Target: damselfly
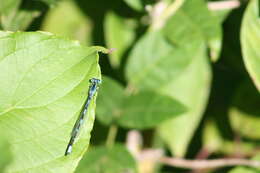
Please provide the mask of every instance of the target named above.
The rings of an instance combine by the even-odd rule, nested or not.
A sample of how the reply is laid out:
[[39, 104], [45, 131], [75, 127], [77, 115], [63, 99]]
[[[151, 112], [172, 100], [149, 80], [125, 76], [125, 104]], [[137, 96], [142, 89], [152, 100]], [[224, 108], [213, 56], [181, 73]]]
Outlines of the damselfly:
[[79, 132], [84, 121], [84, 117], [86, 116], [88, 109], [89, 106], [92, 99], [97, 91], [98, 87], [101, 82], [101, 80], [99, 79], [94, 78], [90, 79], [90, 84], [88, 92], [88, 96], [87, 99], [82, 108], [79, 116], [73, 128], [71, 133], [71, 137], [66, 149], [65, 154], [65, 156], [70, 154], [72, 151], [72, 147], [75, 141], [75, 140], [79, 134]]

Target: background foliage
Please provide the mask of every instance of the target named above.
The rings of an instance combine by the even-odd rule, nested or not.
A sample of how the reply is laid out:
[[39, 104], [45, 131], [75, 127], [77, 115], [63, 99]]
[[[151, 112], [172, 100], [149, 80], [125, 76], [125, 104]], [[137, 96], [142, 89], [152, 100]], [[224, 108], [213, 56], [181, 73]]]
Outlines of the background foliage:
[[[111, 173], [190, 172], [186, 169], [180, 169], [160, 163], [158, 158], [163, 157], [198, 159], [207, 159], [233, 157], [259, 160], [260, 116], [260, 55], [258, 49], [260, 38], [259, 1], [255, 0], [237, 2], [236, 8], [223, 6], [216, 8], [217, 1], [191, 0], [109, 0], [0, 0], [0, 95], [0, 128], [1, 134], [0, 147], [4, 152], [0, 159], [0, 169], [9, 173], [50, 172], [79, 173], [83, 172], [96, 173]], [[102, 73], [102, 80], [97, 99], [92, 102], [82, 133], [75, 145], [72, 155], [65, 157], [64, 153], [70, 132], [82, 105], [87, 96], [88, 80], [92, 77], [101, 78]], [[202, 170], [205, 172], [220, 173], [260, 172], [255, 168], [238, 166], [230, 168]], [[151, 155], [145, 155], [145, 149], [149, 149]], [[136, 133], [142, 136], [131, 139]], [[96, 119], [94, 124], [94, 112], [96, 112]], [[90, 147], [86, 153], [89, 141]]]

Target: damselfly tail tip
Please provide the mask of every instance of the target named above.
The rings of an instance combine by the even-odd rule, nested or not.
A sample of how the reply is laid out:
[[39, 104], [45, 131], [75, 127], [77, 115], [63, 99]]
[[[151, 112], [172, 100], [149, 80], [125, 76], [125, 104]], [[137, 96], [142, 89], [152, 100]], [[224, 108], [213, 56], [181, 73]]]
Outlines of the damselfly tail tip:
[[69, 155], [70, 153], [71, 155], [72, 149], [72, 145], [68, 145], [68, 146], [65, 152], [65, 156]]

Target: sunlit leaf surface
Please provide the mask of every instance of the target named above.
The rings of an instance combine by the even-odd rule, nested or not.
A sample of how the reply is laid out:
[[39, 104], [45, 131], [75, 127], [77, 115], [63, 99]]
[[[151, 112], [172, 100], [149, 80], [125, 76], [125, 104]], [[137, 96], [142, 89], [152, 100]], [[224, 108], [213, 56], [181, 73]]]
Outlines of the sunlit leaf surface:
[[68, 40], [46, 33], [38, 32], [24, 33], [22, 32], [10, 33], [1, 32], [0, 43], [0, 79], [1, 83], [0, 88], [0, 131], [4, 131], [11, 145], [11, 150], [14, 155], [14, 159], [12, 163], [8, 168], [7, 173], [22, 173], [35, 172], [39, 173], [54, 172], [70, 173], [73, 172], [78, 162], [86, 150], [90, 139], [90, 132], [92, 128], [94, 120], [95, 103], [92, 101], [90, 107], [84, 126], [80, 135], [74, 146], [74, 149], [71, 155], [65, 157], [64, 154], [70, 135], [71, 130], [74, 124], [82, 105], [87, 97], [89, 83], [89, 79], [93, 77], [100, 78], [100, 71], [98, 61], [97, 48], [80, 46], [78, 42]]
[[260, 55], [259, 51], [260, 37], [260, 30], [259, 9], [258, 0], [252, 0], [248, 6], [243, 19], [241, 35], [241, 40], [243, 56], [246, 67], [253, 81], [259, 90], [260, 90]]

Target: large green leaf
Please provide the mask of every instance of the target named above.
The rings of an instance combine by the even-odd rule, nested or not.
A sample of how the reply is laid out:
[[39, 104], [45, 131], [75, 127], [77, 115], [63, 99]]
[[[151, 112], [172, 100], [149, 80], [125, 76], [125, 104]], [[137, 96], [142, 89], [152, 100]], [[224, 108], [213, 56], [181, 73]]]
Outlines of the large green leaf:
[[107, 77], [104, 77], [102, 81], [102, 85], [100, 90], [98, 99], [97, 100], [97, 104], [99, 105], [97, 109], [97, 117], [99, 121], [106, 125], [108, 125], [112, 123], [114, 123], [121, 113], [121, 107], [123, 102], [125, 98], [126, 97], [124, 93], [123, 86], [122, 86], [114, 80], [111, 79]]
[[260, 58], [259, 49], [258, 45], [260, 44], [260, 31], [259, 10], [259, 4], [258, 6], [259, 1], [257, 0], [252, 0], [249, 5], [246, 11], [243, 19], [241, 35], [241, 40], [243, 56], [246, 67], [251, 77], [258, 89], [259, 91], [260, 89]]
[[143, 10], [143, 5], [141, 0], [124, 0], [125, 2], [126, 3], [131, 7], [136, 10], [140, 11]]
[[38, 17], [45, 8], [43, 4], [42, 4], [38, 1], [23, 1], [19, 0], [15, 1], [11, 0], [4, 0], [3, 4], [1, 0], [0, 7], [0, 21], [2, 29], [7, 30], [15, 31], [20, 30], [24, 30], [30, 25], [33, 20], [34, 19]]
[[116, 145], [110, 148], [102, 147], [96, 147], [90, 150], [84, 157], [81, 161], [78, 168], [77, 167], [76, 173], [125, 173], [123, 172], [135, 173], [137, 172], [135, 160], [134, 159], [124, 146], [119, 144], [116, 144]]
[[[168, 78], [168, 85], [159, 89], [163, 92], [177, 99], [187, 106], [189, 110], [188, 112], [176, 118], [161, 125], [159, 129], [159, 134], [168, 145], [173, 153], [178, 156], [183, 156], [186, 152], [189, 143], [201, 119], [207, 102], [210, 87], [211, 71], [207, 60], [208, 58], [206, 53], [209, 46], [210, 50], [210, 56], [213, 61], [217, 60], [220, 53], [222, 32], [221, 29], [220, 20], [212, 16], [206, 7], [206, 5], [203, 1], [196, 0], [192, 1], [186, 1], [182, 6], [167, 22], [163, 29], [163, 33], [176, 49], [170, 58], [175, 59], [185, 59], [188, 66], [185, 67], [181, 73], [174, 78]], [[179, 68], [179, 64], [173, 63], [171, 71]]]
[[1, 152], [0, 161], [0, 168], [1, 172], [5, 172], [7, 166], [11, 163], [12, 159], [12, 154], [10, 148], [10, 144], [9, 144], [7, 139], [6, 138], [4, 134], [3, 136], [4, 132], [1, 132], [0, 141], [0, 148]]
[[182, 102], [189, 110], [188, 112], [181, 115], [170, 121], [168, 121], [161, 125], [159, 129], [159, 134], [168, 145], [173, 153], [178, 156], [184, 156], [190, 141], [200, 121], [207, 103], [210, 87], [211, 71], [208, 62], [207, 57], [203, 49], [198, 49], [197, 52], [190, 54], [195, 58], [192, 62], [185, 72], [184, 72], [176, 79], [170, 82], [169, 85], [164, 88], [162, 88], [162, 92], [166, 93]]
[[[234, 99], [229, 112], [229, 115], [232, 127], [236, 132], [243, 136], [254, 139], [260, 139], [260, 129], [259, 125], [260, 121], [260, 112], [259, 108], [260, 102], [260, 95], [256, 88], [255, 89], [254, 85], [249, 82], [244, 82], [239, 88], [236, 92]], [[246, 97], [246, 102], [245, 100]]]
[[161, 126], [159, 131], [160, 135], [174, 153], [179, 156], [183, 156], [184, 155], [190, 140], [199, 122], [205, 107], [209, 91], [210, 77], [210, 71], [206, 54], [206, 50], [202, 43], [195, 40], [194, 42], [189, 41], [189, 47], [173, 47], [163, 36], [160, 32], [149, 32], [137, 43], [130, 56], [127, 67], [127, 77], [133, 86], [140, 89], [153, 89], [172, 97], [180, 101], [188, 108], [188, 112], [185, 113], [164, 123]]
[[185, 107], [180, 103], [170, 97], [161, 95], [157, 93], [149, 91], [140, 92], [136, 95], [126, 96], [122, 86], [113, 80], [108, 78], [104, 78], [99, 95], [99, 97], [97, 102], [99, 106], [97, 110], [97, 116], [100, 121], [104, 124], [108, 125], [112, 123], [117, 123], [121, 126], [128, 128], [136, 128], [140, 129], [151, 128], [156, 126], [162, 122], [186, 111]]
[[186, 108], [182, 104], [168, 96], [161, 95], [154, 92], [144, 91], [134, 95], [126, 98], [122, 106], [121, 115], [118, 120], [119, 124], [124, 127], [131, 128], [142, 129], [155, 127], [164, 121], [181, 114], [185, 112]]
[[138, 42], [132, 51], [127, 65], [126, 72], [127, 77], [132, 85], [134, 85], [136, 88], [145, 89], [149, 88], [158, 89], [168, 84], [172, 80], [178, 77], [184, 70], [189, 64], [191, 60], [191, 57], [187, 55], [187, 51], [180, 51], [172, 46], [163, 36], [161, 32], [149, 32]]
[[8, 33], [1, 32], [0, 36], [0, 79], [1, 83], [0, 88], [0, 131], [4, 131], [11, 145], [11, 149], [14, 154], [14, 160], [6, 172], [15, 173], [35, 172], [39, 173], [54, 172], [70, 173], [73, 172], [78, 162], [86, 150], [90, 139], [90, 132], [92, 129], [94, 118], [95, 102], [92, 100], [86, 121], [79, 137], [74, 146], [73, 153], [65, 158], [64, 153], [70, 137], [70, 133], [73, 126], [84, 101], [87, 97], [89, 79], [93, 77], [100, 78], [100, 71], [98, 63], [97, 47], [87, 47], [81, 46], [78, 42], [65, 39], [46, 33], [40, 32], [22, 33], [24, 32]]
[[[61, 1], [58, 5], [57, 7], [51, 9], [47, 14], [47, 15], [44, 20], [42, 26], [42, 30], [50, 32], [63, 36], [73, 39], [78, 40], [82, 43], [88, 45], [90, 45], [91, 41], [91, 32], [92, 26], [89, 18], [86, 17], [77, 5], [75, 1], [69, 0], [65, 0], [67, 1]], [[66, 11], [65, 13], [63, 12]]]
[[177, 46], [189, 46], [191, 40], [193, 43], [196, 39], [198, 41], [202, 40], [206, 43], [203, 43], [208, 46], [210, 50], [210, 56], [212, 61], [216, 61], [219, 57], [221, 49], [222, 35], [221, 25], [221, 21], [208, 10], [206, 5], [204, 1], [198, 0], [194, 0], [190, 1], [186, 1], [182, 6], [168, 21], [165, 26], [164, 31], [167, 37]]
[[134, 34], [135, 28], [135, 22], [130, 19], [126, 19], [112, 12], [108, 12], [106, 15], [105, 22], [104, 27], [105, 25], [105, 33], [106, 43], [109, 48], [112, 48], [116, 50], [114, 51], [109, 55], [110, 57], [109, 59], [112, 65], [112, 66], [117, 67], [121, 64], [122, 59], [123, 59], [127, 49], [129, 49], [129, 48], [135, 37], [135, 32]]

